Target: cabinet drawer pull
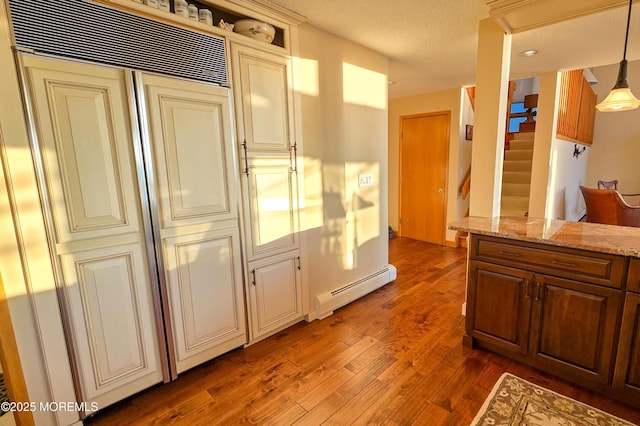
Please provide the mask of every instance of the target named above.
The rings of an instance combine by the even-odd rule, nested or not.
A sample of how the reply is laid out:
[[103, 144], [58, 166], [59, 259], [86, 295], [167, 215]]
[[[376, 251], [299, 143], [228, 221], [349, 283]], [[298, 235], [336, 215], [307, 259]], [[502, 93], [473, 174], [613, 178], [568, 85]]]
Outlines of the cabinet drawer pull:
[[256, 286], [256, 277], [255, 270], [254, 268], [251, 272], [252, 276], [252, 285], [255, 286]]
[[531, 296], [530, 285], [530, 281], [528, 280], [524, 280], [525, 292], [525, 298], [530, 298]]
[[245, 164], [244, 175], [249, 176], [248, 154], [247, 144], [246, 139], [245, 139], [242, 144], [242, 145], [244, 152], [244, 156]]
[[575, 268], [579, 266], [578, 265], [574, 263], [558, 261], [556, 260], [552, 260], [552, 262], [553, 264], [563, 266]]
[[521, 255], [520, 253], [510, 252], [502, 251], [498, 252], [502, 255], [506, 256], [515, 257], [520, 257]]

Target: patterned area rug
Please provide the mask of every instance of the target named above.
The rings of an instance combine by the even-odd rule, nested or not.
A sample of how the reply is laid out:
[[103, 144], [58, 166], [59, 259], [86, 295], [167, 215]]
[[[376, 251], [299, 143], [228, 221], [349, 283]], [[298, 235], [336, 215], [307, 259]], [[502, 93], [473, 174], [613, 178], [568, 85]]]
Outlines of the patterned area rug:
[[526, 381], [505, 372], [498, 381], [470, 426], [499, 425], [513, 426], [517, 425], [538, 426], [580, 426], [584, 425], [603, 426], [634, 426], [633, 424], [592, 407]]

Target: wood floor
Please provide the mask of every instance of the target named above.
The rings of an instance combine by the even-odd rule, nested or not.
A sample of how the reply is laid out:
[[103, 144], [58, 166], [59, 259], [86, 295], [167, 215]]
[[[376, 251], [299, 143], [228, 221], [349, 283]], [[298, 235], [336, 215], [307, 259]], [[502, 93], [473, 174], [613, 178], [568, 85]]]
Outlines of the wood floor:
[[175, 382], [159, 386], [98, 414], [85, 422], [92, 425], [161, 424], [210, 425], [214, 424], [307, 425], [370, 425], [468, 425], [501, 374], [506, 371], [636, 423], [640, 423], [640, 410], [636, 410], [505, 358], [482, 350], [472, 350], [461, 345], [465, 321], [461, 311], [465, 290], [465, 250], [442, 247], [401, 238], [390, 240], [390, 260], [398, 269], [398, 280], [339, 310], [325, 320], [298, 324], [250, 347], [234, 351], [182, 375]]

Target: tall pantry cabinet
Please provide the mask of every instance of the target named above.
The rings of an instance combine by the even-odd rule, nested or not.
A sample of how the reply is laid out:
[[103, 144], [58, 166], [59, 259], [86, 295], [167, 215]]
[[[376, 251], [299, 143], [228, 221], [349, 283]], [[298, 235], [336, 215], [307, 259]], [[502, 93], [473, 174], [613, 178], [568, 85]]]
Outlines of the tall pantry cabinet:
[[257, 339], [301, 319], [304, 313], [302, 295], [298, 199], [298, 147], [296, 139], [291, 84], [291, 66], [289, 57], [262, 50], [239, 42], [233, 42], [231, 46], [231, 58], [234, 82], [234, 92], [236, 111], [236, 122], [241, 162], [241, 183], [244, 211], [245, 246], [248, 279], [247, 286], [251, 341]]

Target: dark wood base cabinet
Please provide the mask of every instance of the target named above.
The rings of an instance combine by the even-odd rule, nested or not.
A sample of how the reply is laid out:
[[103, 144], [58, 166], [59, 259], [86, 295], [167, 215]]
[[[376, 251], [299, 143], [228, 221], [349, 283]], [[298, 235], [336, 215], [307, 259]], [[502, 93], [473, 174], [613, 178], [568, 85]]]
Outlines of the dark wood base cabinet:
[[626, 297], [620, 334], [615, 372], [613, 381], [613, 385], [616, 396], [630, 404], [640, 406], [640, 294], [628, 292]]
[[640, 407], [640, 295], [629, 291], [634, 288], [633, 280], [637, 280], [640, 289], [640, 260], [623, 257], [619, 256], [485, 236], [471, 235], [469, 247], [469, 271], [465, 344], [487, 348], [518, 360], [591, 389], [612, 395], [632, 405]]

